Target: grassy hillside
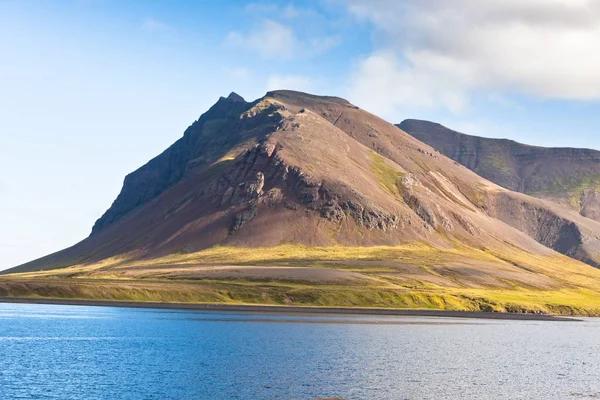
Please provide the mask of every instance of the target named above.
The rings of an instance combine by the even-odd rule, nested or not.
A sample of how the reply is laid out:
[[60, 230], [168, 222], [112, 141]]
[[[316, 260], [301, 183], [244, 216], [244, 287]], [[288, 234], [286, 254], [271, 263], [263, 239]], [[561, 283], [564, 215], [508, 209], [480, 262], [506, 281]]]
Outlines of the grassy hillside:
[[512, 252], [497, 253], [492, 249], [479, 250], [461, 246], [445, 249], [435, 248], [419, 242], [409, 245], [390, 247], [308, 247], [296, 245], [284, 245], [268, 248], [217, 247], [190, 254], [177, 254], [155, 259], [132, 261], [118, 256], [93, 265], [78, 265], [66, 269], [36, 273], [7, 275], [0, 278], [0, 296], [139, 301], [246, 304], [280, 304], [317, 306], [380, 307], [513, 312], [543, 312], [561, 314], [600, 315], [600, 271], [562, 256], [544, 256], [529, 254], [517, 249]]

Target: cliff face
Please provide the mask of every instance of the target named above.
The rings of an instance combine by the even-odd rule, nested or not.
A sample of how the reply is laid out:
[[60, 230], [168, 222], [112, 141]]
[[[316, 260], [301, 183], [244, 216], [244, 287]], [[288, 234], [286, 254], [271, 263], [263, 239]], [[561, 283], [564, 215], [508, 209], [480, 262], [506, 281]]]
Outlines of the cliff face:
[[130, 211], [152, 199], [182, 180], [187, 173], [196, 169], [200, 169], [224, 156], [225, 152], [243, 139], [239, 134], [230, 134], [239, 130], [237, 117], [252, 106], [236, 93], [232, 93], [226, 98], [222, 97], [204, 114], [185, 131], [183, 137], [162, 153], [137, 170], [126, 176], [121, 193], [107, 211], [95, 224], [92, 230], [92, 235], [121, 218]]
[[127, 177], [121, 193], [107, 212], [95, 225], [91, 236], [70, 248], [16, 268], [9, 272], [37, 271], [91, 263], [114, 257], [133, 260], [197, 251], [216, 245], [230, 245], [250, 247], [295, 243], [310, 246], [352, 245], [361, 246], [422, 243], [439, 248], [458, 246], [501, 252], [521, 251], [529, 254], [552, 255], [554, 250], [596, 266], [600, 256], [600, 224], [552, 203], [507, 190], [484, 179], [392, 125], [342, 99], [288, 91], [276, 91], [250, 103], [235, 94], [222, 98], [184, 133], [183, 137], [163, 153]]
[[467, 135], [449, 129], [439, 124], [427, 121], [415, 120], [405, 120], [397, 126], [417, 139], [435, 148], [445, 155], [470, 169], [481, 176], [507, 189], [527, 194], [536, 197], [553, 201], [577, 212], [586, 217], [600, 221], [600, 151], [587, 149], [565, 148], [546, 148], [527, 145], [504, 139], [493, 139]]

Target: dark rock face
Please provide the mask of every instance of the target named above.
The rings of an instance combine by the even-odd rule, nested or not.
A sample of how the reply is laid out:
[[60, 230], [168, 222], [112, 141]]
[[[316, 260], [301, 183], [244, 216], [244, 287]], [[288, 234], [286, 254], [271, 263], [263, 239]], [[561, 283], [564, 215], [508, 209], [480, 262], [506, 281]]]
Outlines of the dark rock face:
[[[257, 215], [257, 201], [272, 206], [287, 198], [290, 209], [298, 209], [292, 203], [297, 203], [317, 213], [322, 217], [334, 222], [340, 222], [348, 218], [353, 218], [357, 224], [368, 229], [388, 230], [397, 228], [399, 221], [398, 217], [368, 205], [368, 201], [350, 189], [331, 182], [318, 180], [297, 168], [287, 165], [285, 161], [279, 157], [275, 148], [269, 144], [255, 146], [239, 157], [228, 173], [224, 174], [214, 185], [207, 188], [205, 195], [216, 195], [220, 200], [220, 206], [235, 206], [244, 205], [245, 209], [234, 217], [231, 227], [232, 232], [237, 231]], [[263, 187], [272, 188], [265, 193]], [[221, 189], [216, 189], [218, 193], [213, 193], [216, 187]]]
[[242, 228], [246, 223], [250, 221], [256, 216], [257, 210], [257, 205], [255, 201], [249, 204], [248, 208], [241, 213], [236, 215], [234, 219], [230, 228], [230, 234]]
[[443, 154], [470, 169], [479, 175], [507, 189], [554, 201], [578, 212], [582, 215], [600, 221], [600, 200], [598, 194], [600, 187], [600, 151], [574, 148], [546, 148], [531, 146], [505, 139], [494, 139], [472, 136], [460, 133], [433, 122], [408, 119], [397, 125], [401, 129], [421, 141], [435, 148]]
[[[251, 108], [253, 104], [245, 102], [243, 98], [232, 92], [227, 98], [221, 97], [216, 104], [212, 107], [186, 130], [183, 137], [162, 153], [134, 172], [126, 176], [121, 193], [106, 212], [95, 224], [92, 230], [92, 235], [121, 218], [130, 211], [156, 197], [179, 182], [187, 175], [210, 164], [223, 156], [223, 152], [234, 146], [242, 137], [228, 133], [236, 130], [236, 126], [248, 122], [239, 119], [239, 115]], [[250, 123], [258, 126], [262, 121], [254, 120]]]
[[487, 203], [491, 205], [490, 209], [493, 216], [522, 231], [526, 232], [540, 243], [570, 257], [579, 259], [591, 265], [598, 267], [600, 263], [580, 253], [580, 249], [584, 240], [580, 228], [574, 223], [558, 215], [550, 209], [541, 206], [526, 202], [514, 196], [509, 192], [503, 192], [487, 199]]

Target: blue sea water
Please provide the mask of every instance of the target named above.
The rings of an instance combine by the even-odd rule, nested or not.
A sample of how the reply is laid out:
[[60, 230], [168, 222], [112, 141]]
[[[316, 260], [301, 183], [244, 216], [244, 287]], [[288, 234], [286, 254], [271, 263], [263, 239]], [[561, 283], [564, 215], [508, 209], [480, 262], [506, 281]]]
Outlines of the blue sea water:
[[580, 322], [507, 321], [439, 318], [330, 315], [268, 314], [74, 306], [0, 304], [0, 399], [314, 399], [318, 397], [336, 397], [351, 399], [571, 399], [600, 397], [600, 320], [591, 319]]

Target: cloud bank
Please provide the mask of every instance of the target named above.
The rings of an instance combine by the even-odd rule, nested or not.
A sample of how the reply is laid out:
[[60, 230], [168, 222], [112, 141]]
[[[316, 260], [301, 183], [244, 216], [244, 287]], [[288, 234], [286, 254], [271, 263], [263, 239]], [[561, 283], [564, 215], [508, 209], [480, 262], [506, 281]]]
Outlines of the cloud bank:
[[225, 40], [225, 44], [230, 47], [255, 53], [266, 59], [278, 59], [286, 61], [301, 58], [306, 59], [322, 55], [337, 46], [341, 43], [341, 37], [332, 33], [332, 23], [323, 15], [313, 9], [296, 7], [291, 3], [286, 5], [267, 3], [249, 3], [243, 8], [248, 17], [260, 21], [252, 29], [244, 31], [237, 30], [229, 32]]
[[360, 20], [372, 24], [375, 30], [375, 50], [358, 61], [350, 87], [350, 95], [356, 99], [365, 98], [368, 106], [374, 111], [388, 114], [397, 107], [443, 107], [458, 113], [468, 107], [469, 99], [476, 93], [510, 93], [545, 98], [579, 100], [600, 99], [600, 54], [597, 50], [600, 42], [600, 2], [592, 0], [452, 0], [346, 0], [351, 13]]

